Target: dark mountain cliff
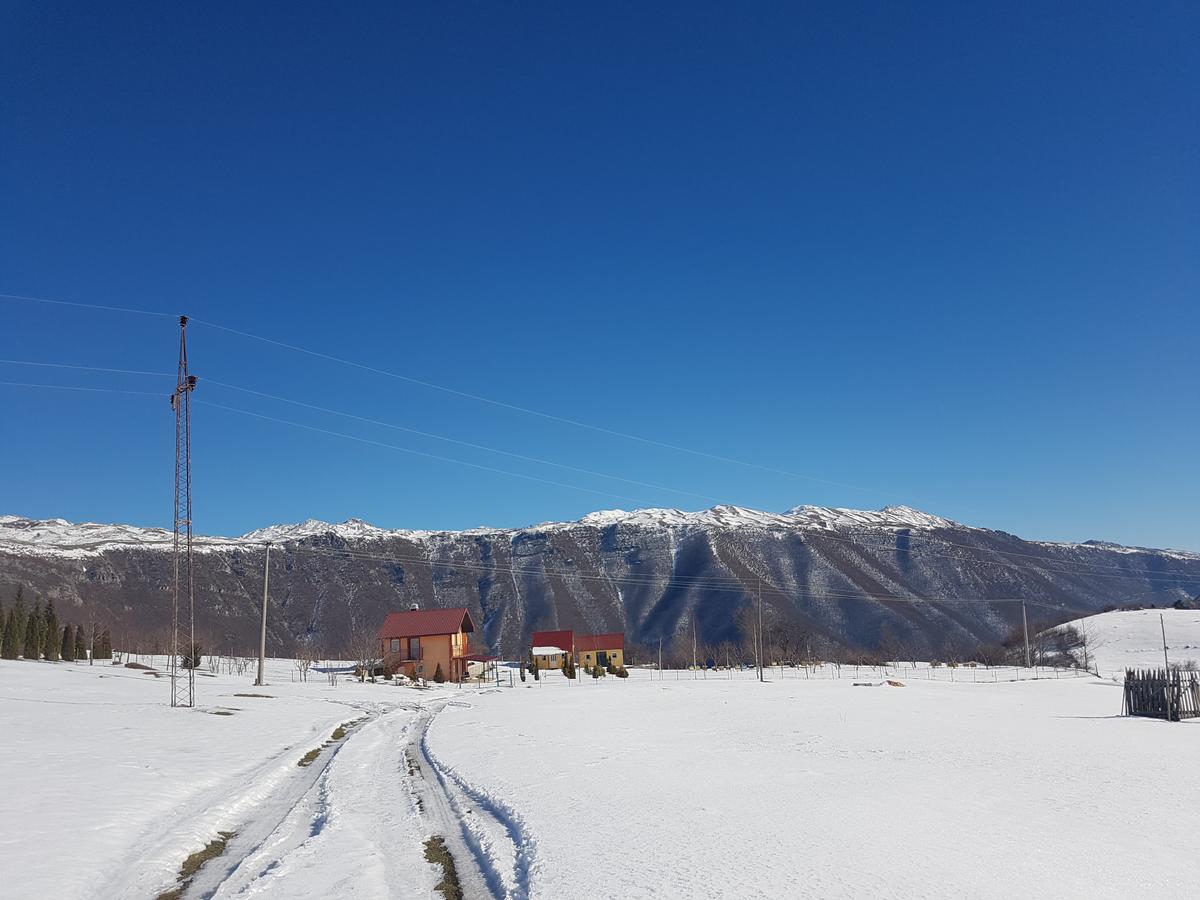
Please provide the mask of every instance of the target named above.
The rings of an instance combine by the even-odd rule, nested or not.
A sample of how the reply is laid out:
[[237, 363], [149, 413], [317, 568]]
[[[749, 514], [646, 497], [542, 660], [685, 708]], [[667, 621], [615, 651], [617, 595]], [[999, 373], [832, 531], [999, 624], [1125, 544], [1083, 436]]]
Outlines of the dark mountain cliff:
[[[1200, 587], [1200, 554], [1119, 547], [1106, 543], [1062, 544], [1028, 542], [1009, 534], [965, 526], [902, 507], [870, 512], [802, 507], [781, 515], [722, 506], [699, 514], [665, 510], [597, 513], [578, 521], [516, 530], [478, 529], [462, 532], [388, 532], [357, 521], [278, 526], [233, 539], [201, 538], [195, 556], [197, 631], [213, 651], [248, 653], [256, 646], [265, 540], [272, 540], [269, 652], [285, 654], [307, 641], [324, 656], [345, 653], [353, 631], [376, 627], [388, 610], [421, 606], [468, 606], [478, 626], [475, 642], [510, 657], [519, 652], [533, 630], [568, 626], [582, 632], [624, 630], [632, 644], [650, 647], [685, 639], [690, 651], [693, 620], [700, 645], [710, 647], [742, 640], [744, 616], [761, 588], [767, 634], [787, 632], [818, 648], [874, 648], [886, 637], [925, 657], [1001, 638], [1020, 620], [1020, 604], [977, 601], [1025, 598], [1032, 622], [1059, 621], [1116, 604], [1162, 605], [1195, 595]], [[53, 598], [63, 619], [81, 621], [93, 613], [112, 627], [115, 643], [164, 644], [169, 627], [173, 561], [168, 533], [125, 526], [72, 525], [59, 519], [41, 522], [0, 516], [0, 594], [7, 601], [18, 584], [39, 598]]]

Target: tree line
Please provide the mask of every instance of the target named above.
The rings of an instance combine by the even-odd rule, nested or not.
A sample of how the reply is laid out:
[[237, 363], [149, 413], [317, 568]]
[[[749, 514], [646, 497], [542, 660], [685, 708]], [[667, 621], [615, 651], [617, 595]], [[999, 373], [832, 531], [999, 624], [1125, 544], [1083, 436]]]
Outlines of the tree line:
[[[761, 637], [755, 609], [744, 609], [735, 618], [735, 626], [718, 640], [706, 639], [700, 629], [686, 628], [657, 643], [630, 644], [625, 655], [629, 664], [658, 663], [660, 658], [665, 669], [744, 667], [758, 665], [760, 655], [763, 666], [802, 666], [824, 662], [836, 665], [877, 666], [918, 662], [952, 666], [974, 662], [988, 666], [1025, 665], [1025, 630], [1021, 623], [1014, 624], [999, 640], [978, 642], [961, 634], [949, 633], [936, 642], [915, 630], [906, 631], [887, 623], [881, 625], [872, 646], [850, 644], [797, 621], [763, 621]], [[1030, 619], [1028, 628], [1029, 654], [1032, 665], [1091, 668], [1098, 640], [1087, 623], [1069, 625], [1053, 620]]]
[[6, 611], [0, 602], [0, 658], [11, 660], [22, 658], [27, 660], [70, 661], [93, 659], [111, 659], [113, 652], [110, 632], [107, 627], [99, 628], [93, 623], [90, 627], [60, 622], [52, 599], [43, 604], [38, 600], [29, 608], [25, 601], [23, 587], [18, 586], [12, 604]]

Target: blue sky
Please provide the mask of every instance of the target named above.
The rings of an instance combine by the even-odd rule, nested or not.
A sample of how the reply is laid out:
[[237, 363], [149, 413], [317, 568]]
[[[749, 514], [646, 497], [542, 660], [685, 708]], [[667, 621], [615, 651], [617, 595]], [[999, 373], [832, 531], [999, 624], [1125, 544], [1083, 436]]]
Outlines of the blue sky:
[[[199, 390], [195, 413], [196, 530], [232, 534], [277, 521], [357, 516], [387, 527], [515, 526], [615, 507], [741, 505], [780, 510], [803, 502], [873, 508], [895, 502], [1028, 536], [1200, 548], [1195, 359], [1200, 297], [1200, 12], [1194, 4], [839, 4], [460, 4], [420, 9], [394, 4], [7, 4], [1, 12], [0, 292], [181, 314], [490, 399], [756, 466], [664, 448], [470, 399], [196, 324], [188, 337]], [[0, 513], [169, 525], [173, 434], [168, 379], [0, 364], [0, 381], [158, 392], [155, 396], [0, 386]], [[172, 319], [0, 299], [0, 358], [172, 373], [178, 332]], [[234, 391], [213, 380], [558, 464], [563, 469]], [[255, 417], [248, 412], [461, 461], [451, 462]]]

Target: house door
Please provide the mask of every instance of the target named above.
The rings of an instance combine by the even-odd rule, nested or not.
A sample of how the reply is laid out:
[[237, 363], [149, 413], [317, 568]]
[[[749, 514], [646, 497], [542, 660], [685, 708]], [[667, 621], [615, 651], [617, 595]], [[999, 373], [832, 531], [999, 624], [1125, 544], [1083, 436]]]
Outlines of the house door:
[[608, 668], [609, 664], [609, 656], [607, 652], [603, 651], [597, 651], [597, 664], [603, 668]]

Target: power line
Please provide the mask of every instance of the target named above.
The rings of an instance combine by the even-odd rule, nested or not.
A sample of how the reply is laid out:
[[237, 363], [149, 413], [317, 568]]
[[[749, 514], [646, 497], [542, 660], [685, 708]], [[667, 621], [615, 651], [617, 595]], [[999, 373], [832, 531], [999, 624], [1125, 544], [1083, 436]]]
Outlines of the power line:
[[[286, 403], [324, 413], [339, 416], [428, 438], [501, 455], [520, 460], [554, 467], [590, 476], [610, 479], [641, 487], [664, 491], [717, 503], [719, 499], [708, 495], [557, 462], [405, 426], [319, 405], [271, 394], [206, 377], [205, 383], [279, 402]], [[175, 377], [169, 373], [153, 372], [138, 370], [9, 359], [0, 359], [0, 364], [7, 364], [144, 376]]]
[[[885, 546], [859, 539], [838, 536], [828, 531], [820, 531], [821, 537], [826, 540], [880, 553], [914, 553], [978, 565], [985, 565], [1049, 575], [1060, 575], [1079, 578], [1117, 578], [1169, 582], [1181, 584], [1200, 584], [1200, 578], [1185, 575], [1130, 568], [1099, 563], [1064, 561], [1069, 569], [1017, 564], [1008, 560], [970, 559], [960, 554], [939, 553], [920, 547]], [[200, 400], [196, 403], [278, 423], [438, 460], [575, 490], [641, 503], [640, 499], [473, 463], [305, 424]], [[1062, 563], [1050, 557], [958, 543], [938, 538], [910, 534], [909, 539], [955, 547], [979, 554], [1007, 554]], [[0, 381], [0, 386], [6, 386], [159, 397], [156, 392]], [[1101, 568], [1119, 570], [1114, 572], [1087, 571]], [[642, 553], [651, 558], [659, 558], [665, 554]]]
[[[508, 456], [525, 461], [557, 467], [587, 475], [617, 480], [643, 487], [676, 493], [718, 503], [720, 498], [555, 462], [432, 433], [288, 398], [277, 396], [212, 379], [206, 379], [207, 383], [269, 399], [398, 430], [417, 435]], [[909, 534], [910, 539], [984, 553], [993, 553], [1058, 563], [1064, 562], [1053, 557], [991, 547], [983, 548], [930, 536]], [[170, 373], [164, 373], [6, 359], [0, 359], [0, 363], [50, 367], [126, 374], [171, 377]], [[1089, 562], [1064, 561], [1066, 565], [1119, 570], [1123, 572], [1149, 572], [1149, 570], [1134, 570], [1124, 566]], [[893, 547], [881, 548], [898, 552], [915, 552], [914, 548]], [[864, 542], [841, 539], [830, 536], [830, 539], [867, 547]], [[1066, 575], [1066, 570], [1044, 570]], [[961, 559], [957, 556], [943, 555], [944, 558]]]
[[132, 308], [44, 298], [4, 293], [0, 293], [0, 299], [5, 299], [17, 301], [24, 301], [42, 304], [82, 308], [168, 318], [177, 318], [175, 314]]
[[7, 364], [51, 368], [110, 373], [144, 376], [166, 377], [175, 378], [175, 374], [163, 372], [153, 372], [138, 370], [66, 364], [58, 363], [10, 359], [0, 359], [0, 364]]
[[141, 391], [106, 388], [96, 388], [49, 384], [20, 382], [0, 381], [0, 385], [4, 386], [61, 390], [84, 392], [124, 394], [157, 397], [170, 396], [157, 392]]
[[[877, 489], [818, 477], [687, 447], [538, 410], [391, 371], [195, 317], [189, 317], [190, 324], [204, 326], [375, 374], [393, 378], [429, 389], [551, 421], [673, 451], [786, 476], [870, 493], [880, 496], [893, 496]], [[174, 314], [130, 308], [0, 293], [0, 298], [64, 306], [174, 318]]]
[[194, 323], [311, 356], [453, 395], [463, 398], [555, 422], [674, 451], [796, 478], [888, 496], [884, 491], [803, 474], [669, 443], [514, 404], [347, 359], [201, 319], [191, 319]]
[[313, 410], [328, 414], [335, 415], [428, 438], [439, 440], [470, 448], [498, 454], [528, 462], [555, 467], [591, 476], [615, 480], [641, 487], [670, 492], [714, 502], [720, 502], [717, 498], [698, 493], [593, 470], [526, 455], [469, 441], [429, 432], [318, 405], [266, 393], [207, 378], [206, 383], [248, 394]]
[[601, 490], [559, 482], [534, 476], [429, 453], [410, 448], [297, 422], [211, 402], [198, 400], [196, 404], [308, 430], [440, 461], [453, 463], [481, 470], [569, 489], [576, 490], [639, 503], [638, 499]]

